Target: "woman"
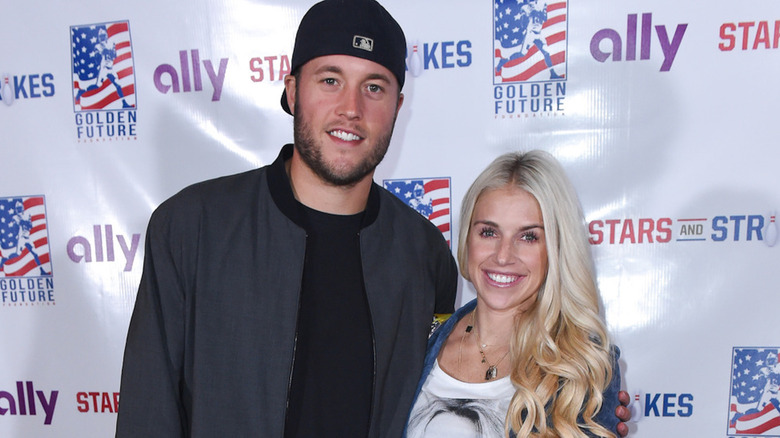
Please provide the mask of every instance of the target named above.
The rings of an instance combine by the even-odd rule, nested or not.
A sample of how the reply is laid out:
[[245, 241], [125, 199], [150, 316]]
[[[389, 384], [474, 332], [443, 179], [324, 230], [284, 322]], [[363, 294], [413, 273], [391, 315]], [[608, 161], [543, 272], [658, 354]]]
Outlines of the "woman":
[[[551, 155], [540, 150], [526, 153], [510, 153], [497, 158], [475, 181], [467, 192], [462, 206], [458, 256], [461, 274], [474, 285], [478, 297], [460, 309], [430, 336], [426, 364], [407, 428], [408, 437], [509, 436], [528, 437], [614, 437], [618, 419], [615, 414], [620, 380], [616, 348], [611, 348], [605, 325], [599, 314], [598, 293], [581, 208], [575, 192], [561, 167]], [[491, 412], [473, 430], [452, 421], [445, 425], [440, 420], [434, 425], [430, 407], [439, 404], [442, 400], [465, 400]], [[497, 417], [504, 426], [499, 432], [489, 427]]]

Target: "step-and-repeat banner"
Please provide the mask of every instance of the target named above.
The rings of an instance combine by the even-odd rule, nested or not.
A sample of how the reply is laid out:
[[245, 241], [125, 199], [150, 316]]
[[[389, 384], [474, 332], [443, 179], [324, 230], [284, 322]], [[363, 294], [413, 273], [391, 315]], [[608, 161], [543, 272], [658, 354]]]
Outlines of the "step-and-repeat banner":
[[[607, 323], [623, 354], [621, 366], [633, 411], [632, 437], [689, 437], [780, 436], [780, 335], [778, 331], [780, 256], [775, 215], [780, 205], [778, 102], [780, 98], [780, 2], [769, 0], [708, 2], [698, 7], [677, 1], [385, 0], [385, 5], [404, 27], [408, 41], [406, 97], [389, 152], [374, 178], [438, 225], [455, 249], [461, 199], [472, 180], [495, 156], [510, 150], [541, 148], [558, 157], [574, 181], [585, 209]], [[292, 120], [278, 105], [284, 77], [289, 72], [295, 28], [312, 0], [189, 0], [118, 2], [5, 1], [0, 34], [0, 437], [104, 437], [114, 435], [123, 347], [141, 271], [146, 225], [153, 208], [191, 182], [268, 165], [292, 136]], [[470, 284], [461, 284], [458, 305], [475, 296]]]

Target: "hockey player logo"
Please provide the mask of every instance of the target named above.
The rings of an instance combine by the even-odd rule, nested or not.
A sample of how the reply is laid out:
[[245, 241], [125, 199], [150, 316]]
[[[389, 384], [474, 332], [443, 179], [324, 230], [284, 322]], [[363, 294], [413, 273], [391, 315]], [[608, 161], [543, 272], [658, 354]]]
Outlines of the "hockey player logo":
[[495, 46], [495, 74], [498, 82], [561, 80], [565, 74], [556, 72], [556, 65], [565, 69], [566, 2], [549, 4], [545, 1], [537, 0], [494, 0]]
[[729, 434], [757, 436], [778, 436], [780, 432], [780, 376], [779, 349], [759, 348], [736, 348], [734, 356], [730, 413], [730, 419], [728, 429]]
[[450, 178], [432, 178], [430, 179], [395, 180], [384, 180], [384, 187], [398, 198], [425, 217], [438, 227], [447, 241], [451, 241], [450, 218]]
[[43, 197], [31, 197], [27, 198], [12, 198], [0, 199], [0, 277], [21, 276], [46, 276], [51, 275], [45, 213], [43, 202]]
[[118, 22], [98, 25], [71, 27], [71, 42], [73, 67], [74, 105], [77, 110], [128, 109], [135, 107], [135, 88], [132, 54], [128, 22]]

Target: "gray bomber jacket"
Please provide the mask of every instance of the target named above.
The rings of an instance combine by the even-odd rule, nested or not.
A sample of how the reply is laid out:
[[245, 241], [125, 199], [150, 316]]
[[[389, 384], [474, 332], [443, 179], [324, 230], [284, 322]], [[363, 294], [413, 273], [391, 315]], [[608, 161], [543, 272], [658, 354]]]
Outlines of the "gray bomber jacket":
[[[116, 437], [282, 437], [293, 354], [306, 237], [283, 164], [292, 154], [292, 145], [286, 145], [273, 165], [192, 185], [165, 201], [152, 215], [147, 232], [143, 273], [128, 333], [122, 375]], [[372, 186], [360, 239], [362, 263], [374, 335], [375, 364], [373, 402], [369, 437], [394, 437], [402, 434], [423, 363], [432, 313], [452, 313], [457, 289], [457, 269], [449, 249], [438, 228], [376, 184]]]

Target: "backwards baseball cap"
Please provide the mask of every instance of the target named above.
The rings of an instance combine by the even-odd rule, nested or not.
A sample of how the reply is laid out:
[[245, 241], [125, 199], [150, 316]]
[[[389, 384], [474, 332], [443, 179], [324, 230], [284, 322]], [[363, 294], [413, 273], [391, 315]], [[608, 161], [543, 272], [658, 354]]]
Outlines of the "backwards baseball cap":
[[[329, 55], [346, 55], [358, 57], [378, 63], [388, 69], [398, 80], [399, 90], [403, 87], [405, 76], [406, 41], [401, 27], [389, 13], [376, 0], [324, 0], [312, 6], [302, 19], [297, 32], [291, 64], [291, 72], [295, 73], [305, 63], [317, 57]], [[292, 114], [287, 102], [286, 90], [282, 92], [281, 105], [288, 114]]]

